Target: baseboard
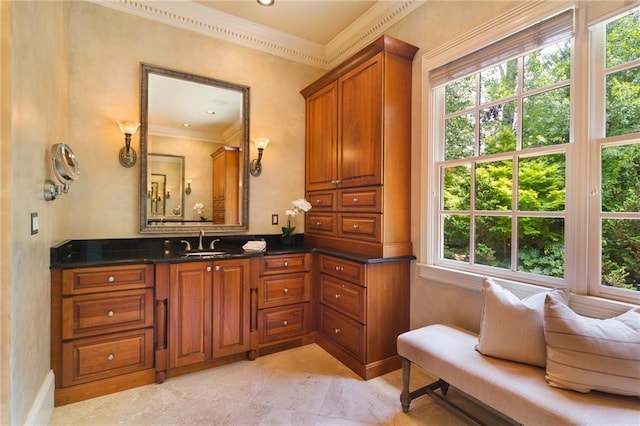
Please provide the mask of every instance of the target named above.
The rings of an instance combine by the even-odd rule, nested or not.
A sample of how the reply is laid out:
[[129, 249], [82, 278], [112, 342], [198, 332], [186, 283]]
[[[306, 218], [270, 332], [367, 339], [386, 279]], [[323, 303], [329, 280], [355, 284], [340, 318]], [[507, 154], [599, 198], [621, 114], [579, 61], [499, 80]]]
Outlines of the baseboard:
[[50, 370], [43, 382], [30, 409], [24, 425], [48, 425], [49, 422], [53, 413], [54, 405], [55, 381], [53, 370]]

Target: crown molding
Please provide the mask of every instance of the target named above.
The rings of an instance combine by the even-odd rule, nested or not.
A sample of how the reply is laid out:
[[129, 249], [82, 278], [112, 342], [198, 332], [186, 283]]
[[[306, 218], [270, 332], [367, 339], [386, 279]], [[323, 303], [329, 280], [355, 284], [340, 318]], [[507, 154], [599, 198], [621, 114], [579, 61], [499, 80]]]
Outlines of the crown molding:
[[176, 27], [195, 32], [302, 63], [327, 69], [332, 68], [372, 41], [394, 24], [422, 5], [427, 0], [379, 1], [356, 21], [327, 44], [323, 45], [207, 7], [191, 1], [101, 0], [86, 0], [92, 3]]

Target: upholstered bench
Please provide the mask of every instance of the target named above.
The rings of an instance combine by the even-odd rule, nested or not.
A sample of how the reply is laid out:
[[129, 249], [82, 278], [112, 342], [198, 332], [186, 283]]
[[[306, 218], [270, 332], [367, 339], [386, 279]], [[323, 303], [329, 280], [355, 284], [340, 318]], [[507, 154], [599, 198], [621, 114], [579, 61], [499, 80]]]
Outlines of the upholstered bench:
[[[545, 368], [486, 356], [475, 350], [479, 336], [468, 331], [452, 326], [436, 324], [406, 332], [397, 338], [397, 353], [403, 357], [403, 389], [400, 398], [403, 410], [408, 412], [411, 400], [426, 393], [446, 401], [446, 397], [434, 393], [439, 387], [445, 396], [449, 385], [465, 393], [517, 423], [528, 425], [636, 425], [640, 425], [640, 399], [632, 396], [621, 396], [595, 391], [583, 393], [552, 387], [545, 381]], [[441, 379], [437, 382], [410, 392], [409, 381], [411, 362], [430, 374]]]

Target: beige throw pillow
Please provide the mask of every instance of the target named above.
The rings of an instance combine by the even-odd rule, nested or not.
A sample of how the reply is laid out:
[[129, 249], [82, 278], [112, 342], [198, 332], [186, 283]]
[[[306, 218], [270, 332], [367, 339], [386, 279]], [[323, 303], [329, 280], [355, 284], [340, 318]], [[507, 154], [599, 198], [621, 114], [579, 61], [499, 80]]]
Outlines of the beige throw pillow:
[[581, 392], [595, 390], [624, 395], [640, 396], [640, 307], [634, 308], [618, 316], [607, 319], [597, 319], [582, 316], [576, 313], [562, 300], [550, 294], [545, 301], [544, 324], [548, 358], [546, 378], [551, 386], [575, 390]]
[[[528, 297], [522, 300], [489, 278], [484, 278], [482, 292], [484, 302], [482, 316], [480, 332], [476, 349], [482, 354], [523, 363], [544, 367], [547, 359], [543, 325], [543, 317], [544, 303], [546, 292], [539, 293]], [[568, 291], [564, 289], [551, 290], [564, 300], [568, 301], [569, 297]]]

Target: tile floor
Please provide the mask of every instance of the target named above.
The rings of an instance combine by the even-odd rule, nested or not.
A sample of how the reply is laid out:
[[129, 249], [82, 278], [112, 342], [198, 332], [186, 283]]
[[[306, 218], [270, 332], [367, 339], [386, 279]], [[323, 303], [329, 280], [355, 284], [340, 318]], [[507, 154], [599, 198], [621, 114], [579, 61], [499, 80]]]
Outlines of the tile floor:
[[[317, 345], [312, 344], [258, 358], [253, 361], [243, 361], [169, 379], [160, 385], [154, 384], [55, 408], [49, 425], [307, 425], [461, 425], [466, 424], [425, 395], [412, 402], [409, 414], [403, 414], [399, 400], [402, 381], [401, 369], [365, 382]], [[453, 392], [449, 394], [490, 425], [501, 421]], [[433, 380], [414, 366], [412, 370], [412, 390], [424, 383], [429, 383]]]

